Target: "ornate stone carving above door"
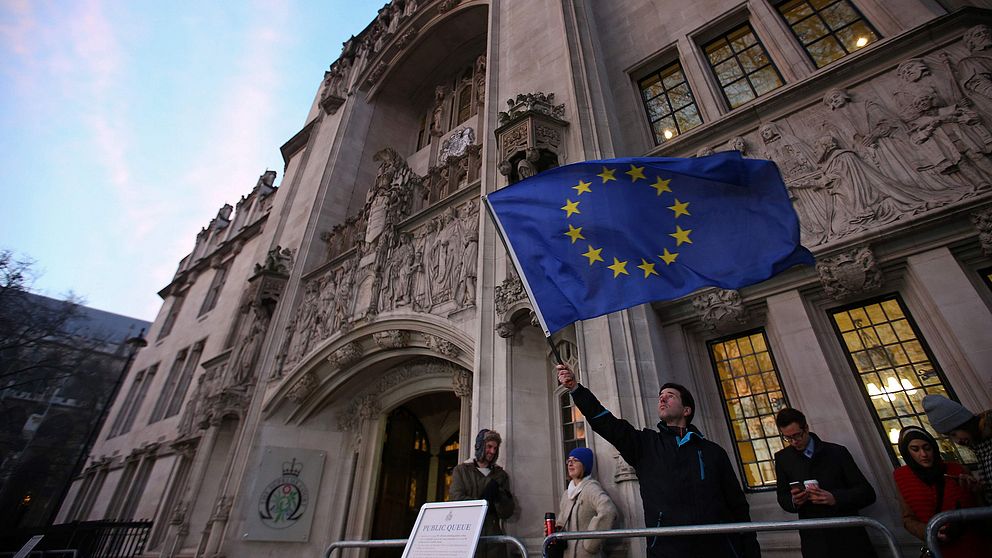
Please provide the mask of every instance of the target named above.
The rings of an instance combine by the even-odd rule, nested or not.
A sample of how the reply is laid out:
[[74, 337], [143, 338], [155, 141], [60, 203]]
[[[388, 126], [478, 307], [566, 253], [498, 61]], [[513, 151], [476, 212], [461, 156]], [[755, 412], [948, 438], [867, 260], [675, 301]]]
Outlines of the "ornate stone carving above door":
[[840, 254], [828, 257], [818, 258], [816, 268], [826, 295], [836, 300], [842, 300], [855, 295], [865, 294], [881, 287], [883, 280], [882, 272], [875, 260], [874, 255], [868, 246], [859, 246]]

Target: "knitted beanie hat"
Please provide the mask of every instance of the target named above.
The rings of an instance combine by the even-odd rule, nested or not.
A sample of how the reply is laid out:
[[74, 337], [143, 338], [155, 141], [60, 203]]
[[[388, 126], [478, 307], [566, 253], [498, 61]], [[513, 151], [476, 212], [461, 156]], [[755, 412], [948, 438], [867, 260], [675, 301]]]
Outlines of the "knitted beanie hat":
[[942, 434], [947, 434], [961, 426], [975, 416], [975, 415], [958, 403], [940, 395], [928, 395], [923, 398], [923, 406], [926, 413], [931, 424], [936, 431]]
[[594, 465], [594, 457], [591, 449], [583, 447], [573, 449], [569, 454], [569, 457], [573, 457], [582, 463], [584, 470], [584, 476], [588, 476], [592, 473]]

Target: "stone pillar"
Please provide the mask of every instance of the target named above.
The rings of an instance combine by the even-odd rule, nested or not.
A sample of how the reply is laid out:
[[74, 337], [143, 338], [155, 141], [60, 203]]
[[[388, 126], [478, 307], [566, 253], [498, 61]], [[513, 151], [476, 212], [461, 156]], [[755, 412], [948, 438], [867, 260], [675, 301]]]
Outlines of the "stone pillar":
[[219, 418], [215, 420], [211, 420], [210, 425], [204, 432], [192, 463], [190, 475], [185, 489], [170, 523], [169, 531], [166, 537], [161, 558], [173, 558], [182, 550], [182, 546], [189, 531], [189, 517], [192, 511], [196, 496], [200, 491], [219, 432], [220, 422]]
[[460, 401], [459, 440], [459, 460], [463, 461], [472, 456], [473, 440], [473, 434], [471, 430], [472, 408], [472, 374], [466, 370], [458, 370], [454, 372], [452, 379], [453, 390]]
[[232, 443], [228, 453], [224, 472], [221, 478], [225, 481], [216, 500], [209, 524], [204, 535], [206, 542], [202, 556], [213, 558], [222, 556], [219, 552], [220, 547], [233, 501], [233, 497], [227, 495], [228, 483], [231, 476], [237, 454], [237, 444]]

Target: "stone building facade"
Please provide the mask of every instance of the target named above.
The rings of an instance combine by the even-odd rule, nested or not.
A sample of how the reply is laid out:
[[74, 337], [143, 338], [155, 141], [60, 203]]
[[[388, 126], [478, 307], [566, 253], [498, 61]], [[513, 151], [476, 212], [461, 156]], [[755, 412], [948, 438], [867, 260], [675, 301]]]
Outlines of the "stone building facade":
[[[694, 156], [730, 149], [778, 163], [801, 220], [803, 241], [817, 256], [816, 268], [798, 268], [740, 291], [706, 290], [681, 300], [646, 305], [577, 324], [553, 336], [552, 342], [611, 410], [640, 426], [655, 423], [655, 393], [666, 380], [686, 384], [697, 396], [696, 425], [734, 457], [756, 520], [788, 518], [775, 502], [772, 454], [783, 445], [773, 424], [774, 412], [786, 404], [805, 410], [817, 434], [848, 447], [880, 495], [866, 513], [892, 528], [907, 550], [916, 546], [902, 530], [891, 471], [897, 463], [891, 432], [924, 420], [919, 402], [926, 393], [946, 393], [974, 409], [990, 407], [992, 392], [992, 17], [990, 2], [950, 0], [700, 0], [688, 6], [642, 0], [544, 2], [392, 0], [367, 27], [347, 42], [324, 76], [303, 128], [282, 146], [286, 167], [278, 189], [270, 172], [235, 207], [222, 208], [161, 294], [166, 302], [110, 416], [124, 416], [116, 431], [106, 430], [62, 511], [61, 520], [111, 517], [124, 508], [156, 522], [145, 554], [159, 556], [318, 556], [331, 540], [404, 537], [421, 502], [445, 499], [451, 466], [469, 456], [473, 433], [484, 426], [503, 433], [502, 463], [510, 472], [518, 509], [506, 531], [538, 549], [544, 512], [554, 510], [565, 483], [564, 455], [578, 444], [594, 449], [600, 481], [619, 505], [621, 526], [642, 526], [636, 474], [609, 445], [588, 431], [553, 376], [549, 348], [491, 223], [479, 210], [479, 196], [559, 164], [622, 156]], [[767, 555], [799, 555], [795, 533], [761, 534]], [[643, 542], [634, 541], [611, 552], [639, 555]]]

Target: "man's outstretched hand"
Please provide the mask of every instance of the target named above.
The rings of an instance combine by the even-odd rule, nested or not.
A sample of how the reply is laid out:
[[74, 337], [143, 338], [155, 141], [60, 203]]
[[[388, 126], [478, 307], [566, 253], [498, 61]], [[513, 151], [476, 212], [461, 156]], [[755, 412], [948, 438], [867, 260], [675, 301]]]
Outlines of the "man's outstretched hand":
[[573, 372], [567, 364], [558, 364], [556, 367], [558, 374], [558, 380], [560, 384], [570, 391], [573, 391], [578, 385]]

